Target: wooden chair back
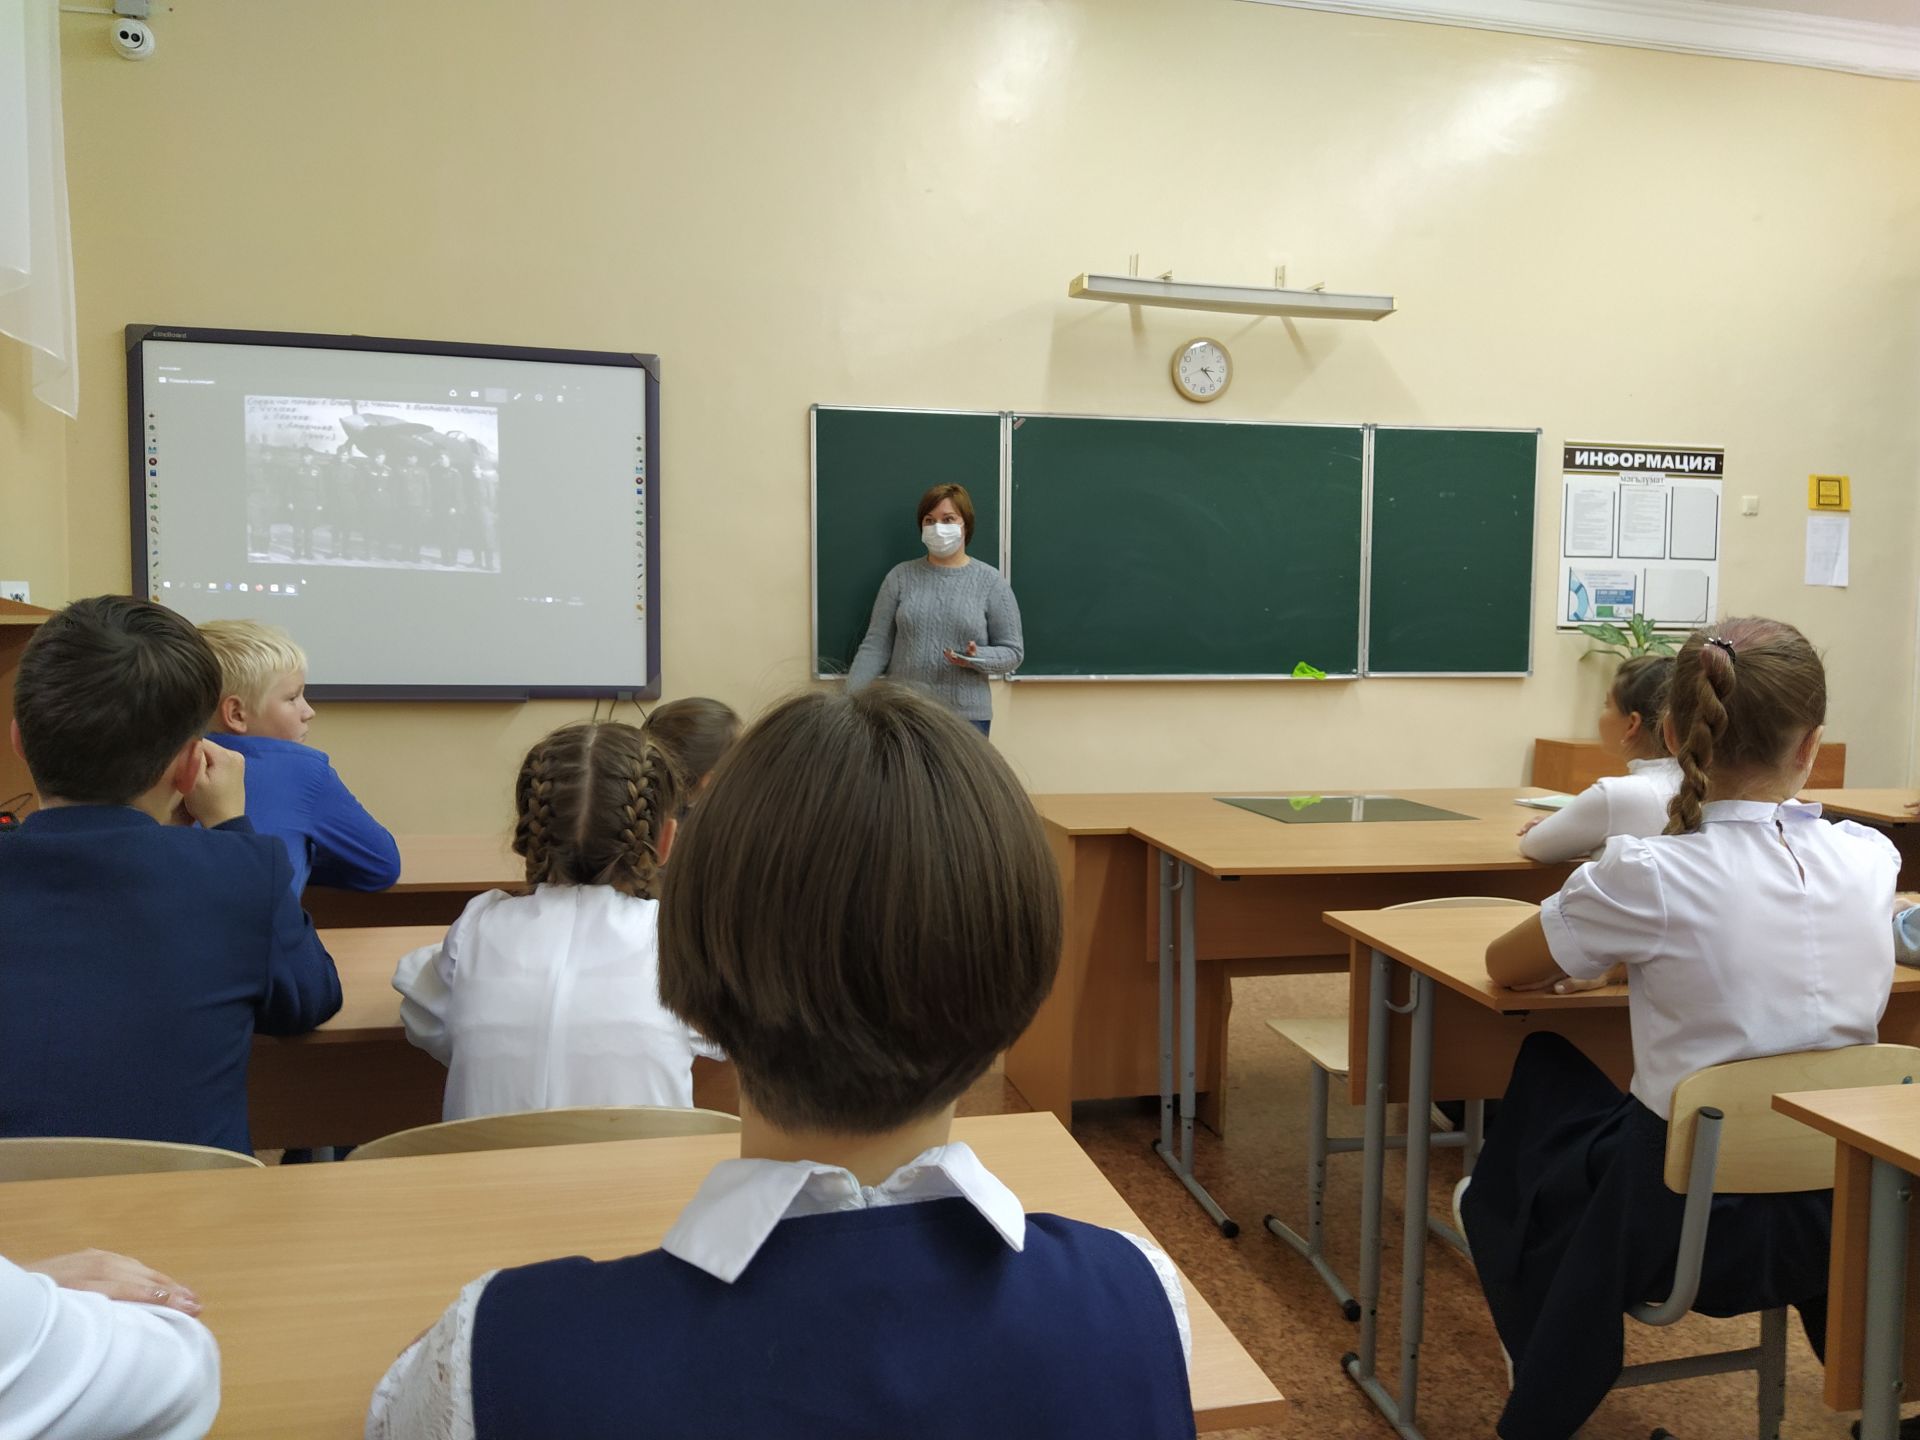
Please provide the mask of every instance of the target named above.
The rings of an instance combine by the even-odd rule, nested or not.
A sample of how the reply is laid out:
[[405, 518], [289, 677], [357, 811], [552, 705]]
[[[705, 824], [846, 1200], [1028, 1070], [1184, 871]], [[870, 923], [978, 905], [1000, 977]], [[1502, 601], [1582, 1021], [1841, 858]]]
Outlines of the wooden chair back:
[[114, 1138], [74, 1137], [0, 1137], [0, 1181], [78, 1178], [133, 1174], [263, 1167], [255, 1157], [219, 1148], [171, 1142]]
[[350, 1161], [677, 1136], [739, 1132], [739, 1117], [707, 1109], [646, 1106], [594, 1107], [518, 1112], [456, 1120], [397, 1132], [357, 1147], [348, 1157]]
[[1677, 1194], [1687, 1191], [1696, 1116], [1703, 1107], [1724, 1113], [1714, 1185], [1716, 1193], [1783, 1193], [1831, 1189], [1834, 1179], [1834, 1140], [1772, 1109], [1774, 1094], [1897, 1084], [1920, 1079], [1920, 1048], [1905, 1045], [1871, 1044], [1766, 1057], [1708, 1067], [1685, 1077], [1673, 1091], [1664, 1183]]

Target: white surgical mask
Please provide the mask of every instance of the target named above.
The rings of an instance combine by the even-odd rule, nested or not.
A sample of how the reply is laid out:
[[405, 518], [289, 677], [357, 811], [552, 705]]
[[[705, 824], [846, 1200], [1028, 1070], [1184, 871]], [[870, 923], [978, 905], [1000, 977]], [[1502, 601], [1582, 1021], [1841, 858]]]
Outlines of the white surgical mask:
[[949, 522], [945, 523], [930, 523], [922, 526], [921, 534], [922, 542], [933, 557], [946, 558], [958, 552], [962, 546], [964, 533], [962, 524]]

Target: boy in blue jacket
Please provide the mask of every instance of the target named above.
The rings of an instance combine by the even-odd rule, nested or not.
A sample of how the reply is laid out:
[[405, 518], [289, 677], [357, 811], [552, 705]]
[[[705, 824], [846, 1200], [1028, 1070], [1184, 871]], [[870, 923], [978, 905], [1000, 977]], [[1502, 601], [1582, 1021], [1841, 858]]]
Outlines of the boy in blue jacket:
[[218, 743], [247, 757], [248, 815], [260, 832], [282, 839], [293, 863], [293, 893], [300, 895], [308, 883], [366, 892], [386, 890], [400, 878], [400, 858], [393, 836], [360, 805], [330, 764], [326, 754], [303, 743], [314, 712], [304, 696], [308, 658], [283, 629], [248, 620], [206, 622], [200, 628], [221, 666], [221, 693], [213, 724]]
[[255, 832], [247, 817], [243, 757], [202, 738], [220, 696], [219, 662], [189, 621], [156, 604], [122, 596], [78, 600], [40, 628], [22, 656], [15, 684], [12, 742], [32, 776], [40, 806], [0, 850], [0, 1134], [128, 1137], [201, 1144], [249, 1152], [246, 1077], [253, 1033], [302, 1034], [332, 1017], [342, 1003], [337, 972], [295, 897], [285, 847]]

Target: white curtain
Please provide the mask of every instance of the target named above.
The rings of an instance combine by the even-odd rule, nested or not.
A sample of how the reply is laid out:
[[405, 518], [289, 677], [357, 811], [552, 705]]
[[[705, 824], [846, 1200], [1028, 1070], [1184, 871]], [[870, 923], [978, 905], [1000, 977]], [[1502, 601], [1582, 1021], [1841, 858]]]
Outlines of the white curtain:
[[31, 348], [34, 395], [70, 417], [77, 414], [78, 385], [75, 308], [62, 123], [58, 0], [0, 0], [0, 332]]

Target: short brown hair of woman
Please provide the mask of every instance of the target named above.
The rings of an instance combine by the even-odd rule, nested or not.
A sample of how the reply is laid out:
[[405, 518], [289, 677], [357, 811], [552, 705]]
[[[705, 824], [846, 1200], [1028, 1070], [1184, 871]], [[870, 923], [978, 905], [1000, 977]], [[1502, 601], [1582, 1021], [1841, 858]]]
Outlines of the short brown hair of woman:
[[1661, 755], [1668, 754], [1663, 731], [1663, 722], [1673, 667], [1672, 657], [1663, 655], [1643, 655], [1626, 659], [1619, 667], [1610, 687], [1609, 694], [1614, 710], [1624, 717], [1640, 715], [1647, 745]]
[[1667, 834], [1686, 834], [1698, 830], [1710, 775], [1779, 769], [1811, 731], [1825, 724], [1827, 697], [1824, 664], [1800, 630], [1782, 621], [1739, 617], [1693, 632], [1675, 657], [1667, 709], [1679, 747], [1675, 750], [1683, 780], [1670, 808]]
[[636, 727], [615, 721], [583, 721], [560, 727], [535, 744], [525, 757], [516, 782], [517, 823], [512, 849], [526, 860], [526, 883], [605, 885], [638, 898], [657, 898], [659, 886], [659, 835], [678, 810], [683, 787], [674, 763]]
[[970, 495], [965, 487], [957, 483], [942, 483], [932, 487], [921, 497], [916, 514], [916, 523], [924, 525], [929, 514], [943, 501], [950, 500], [961, 517], [965, 543], [972, 544], [975, 527], [975, 514]]
[[786, 701], [752, 726], [721, 766], [673, 851], [661, 908], [660, 978], [662, 1001], [735, 1060], [745, 1101], [784, 1129], [871, 1135], [900, 1127], [950, 1104], [1024, 1031], [1053, 983], [1062, 937], [1059, 881], [1038, 816], [1005, 761], [966, 723], [937, 701], [884, 681], [855, 694], [815, 692]]
[[662, 749], [678, 765], [683, 782], [689, 790], [697, 787], [738, 739], [742, 723], [738, 714], [723, 702], [708, 697], [689, 697], [656, 706], [646, 719], [641, 732]]
[[191, 622], [157, 603], [125, 596], [101, 596], [75, 601], [39, 627], [20, 659], [12, 702], [28, 770], [41, 796], [79, 803], [124, 805], [155, 786], [187, 744], [206, 732], [221, 697], [221, 668], [212, 649]]

